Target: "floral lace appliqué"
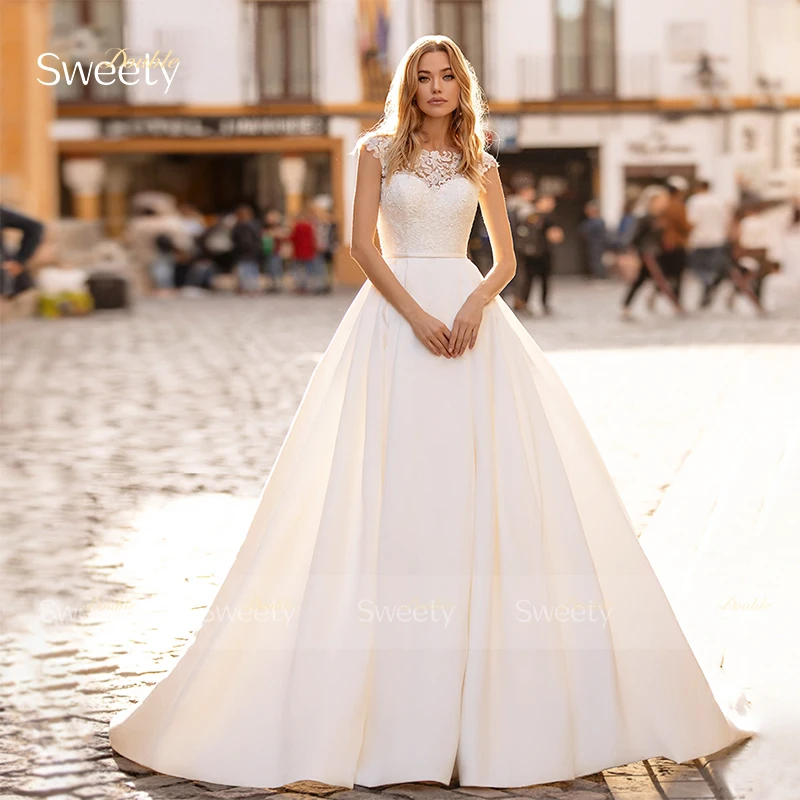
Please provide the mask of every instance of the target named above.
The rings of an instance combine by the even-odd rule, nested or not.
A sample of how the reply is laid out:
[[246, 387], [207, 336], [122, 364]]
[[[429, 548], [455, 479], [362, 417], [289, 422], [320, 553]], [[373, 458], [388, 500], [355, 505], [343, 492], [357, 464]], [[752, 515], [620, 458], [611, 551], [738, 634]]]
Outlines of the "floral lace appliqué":
[[[408, 174], [412, 174], [424, 181], [428, 187], [433, 188], [442, 186], [458, 174], [458, 168], [462, 159], [462, 153], [447, 151], [427, 150], [423, 149], [419, 155], [416, 166], [413, 170], [401, 170]], [[377, 136], [367, 140], [365, 148], [381, 161], [382, 179], [386, 179], [387, 157], [389, 141], [388, 137]], [[498, 162], [488, 153], [483, 153], [480, 168], [482, 174]]]
[[457, 174], [457, 170], [463, 154], [450, 151], [443, 151], [421, 150], [416, 167], [412, 173], [424, 181], [428, 187], [433, 188], [443, 185]]
[[[464, 155], [454, 152], [422, 151], [413, 171], [405, 170], [386, 181], [388, 148], [391, 142], [391, 137], [373, 135], [367, 139], [365, 146], [381, 163], [382, 178], [377, 226], [382, 252], [387, 257], [412, 257], [429, 256], [466, 258], [468, 243], [480, 197], [480, 187], [457, 171]], [[482, 174], [497, 163], [490, 154], [484, 152], [480, 166]]]

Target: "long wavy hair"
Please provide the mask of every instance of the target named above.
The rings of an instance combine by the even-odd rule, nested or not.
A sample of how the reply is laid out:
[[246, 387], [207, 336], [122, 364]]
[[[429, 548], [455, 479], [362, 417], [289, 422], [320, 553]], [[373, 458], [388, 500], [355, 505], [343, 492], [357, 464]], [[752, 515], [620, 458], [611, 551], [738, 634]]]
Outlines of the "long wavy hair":
[[417, 77], [420, 59], [428, 52], [442, 52], [448, 54], [453, 74], [460, 89], [458, 106], [450, 115], [450, 138], [463, 155], [457, 171], [480, 186], [484, 178], [479, 168], [486, 142], [484, 127], [488, 108], [485, 95], [480, 86], [474, 69], [455, 42], [443, 35], [428, 35], [417, 39], [408, 49], [395, 70], [386, 99], [383, 114], [378, 123], [359, 137], [353, 152], [357, 152], [363, 142], [377, 134], [392, 137], [387, 152], [386, 179], [399, 170], [412, 169], [423, 147], [421, 130], [425, 116], [416, 103]]

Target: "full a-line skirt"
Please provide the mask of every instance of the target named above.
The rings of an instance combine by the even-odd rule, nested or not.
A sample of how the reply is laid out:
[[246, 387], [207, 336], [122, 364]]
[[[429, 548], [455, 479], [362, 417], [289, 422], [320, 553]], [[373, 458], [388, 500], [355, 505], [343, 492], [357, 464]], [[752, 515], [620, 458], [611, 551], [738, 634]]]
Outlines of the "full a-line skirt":
[[[169, 671], [145, 696], [111, 719], [110, 740], [114, 750], [161, 773], [225, 784], [275, 788], [304, 778], [347, 787], [427, 780], [449, 783], [456, 764], [461, 785], [512, 787], [567, 779], [649, 757], [665, 757], [680, 762], [716, 752], [752, 734], [739, 699], [724, 698], [693, 655], [588, 430], [556, 372], [507, 304], [498, 296], [486, 306], [476, 346], [458, 358], [435, 357], [417, 340], [408, 324], [368, 280], [357, 293], [315, 369], [262, 493], [246, 537], [203, 623]], [[386, 262], [420, 305], [448, 325], [483, 276], [467, 258], [390, 258]]]

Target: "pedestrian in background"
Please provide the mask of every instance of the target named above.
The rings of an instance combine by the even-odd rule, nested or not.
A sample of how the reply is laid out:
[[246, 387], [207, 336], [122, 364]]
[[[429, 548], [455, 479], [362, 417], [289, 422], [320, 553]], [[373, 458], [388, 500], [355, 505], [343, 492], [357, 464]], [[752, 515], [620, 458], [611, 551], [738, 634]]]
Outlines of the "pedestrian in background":
[[267, 287], [267, 292], [280, 292], [283, 286], [284, 264], [282, 253], [283, 246], [288, 237], [288, 232], [285, 227], [281, 212], [276, 209], [271, 209], [266, 212], [264, 219], [264, 227], [262, 233], [262, 250], [265, 263], [265, 271], [270, 281]]
[[[35, 283], [27, 268], [26, 264], [41, 242], [44, 235], [44, 225], [35, 219], [5, 206], [0, 205], [0, 295], [12, 298], [34, 287]], [[3, 233], [4, 229], [15, 229], [22, 232], [22, 238], [16, 250], [12, 252], [5, 244]]]
[[603, 259], [608, 245], [608, 236], [605, 223], [600, 214], [599, 206], [596, 201], [590, 201], [585, 207], [586, 218], [579, 224], [578, 229], [583, 240], [590, 276], [599, 279], [603, 279], [607, 277], [605, 264]]
[[[759, 226], [757, 206], [745, 206], [736, 210], [729, 228], [729, 234], [726, 247], [725, 269], [718, 273], [708, 288], [709, 304], [719, 285], [727, 278], [732, 282], [732, 289], [726, 302], [728, 310], [733, 310], [736, 296], [740, 294], [748, 298], [760, 314], [766, 313], [761, 301], [762, 288], [764, 279], [777, 269], [777, 265], [768, 258], [768, 249], [758, 231]], [[757, 232], [754, 238], [752, 235], [754, 226]]]
[[235, 257], [236, 271], [239, 284], [239, 293], [251, 296], [260, 293], [260, 262], [262, 254], [261, 232], [254, 215], [253, 209], [247, 204], [241, 204], [236, 211], [236, 223], [231, 232], [231, 236]]
[[[661, 214], [660, 224], [662, 241], [662, 250], [658, 263], [664, 276], [670, 285], [672, 292], [680, 305], [682, 280], [688, 263], [688, 245], [692, 226], [687, 217], [685, 199], [688, 189], [688, 181], [680, 176], [673, 176], [667, 180], [668, 201]], [[649, 299], [648, 306], [652, 311], [658, 293], [662, 288], [657, 281], [655, 289]]]
[[326, 281], [323, 286], [323, 292], [331, 292], [333, 281], [334, 257], [340, 242], [337, 222], [333, 216], [331, 206], [332, 202], [330, 196], [319, 196], [316, 201], [315, 207], [316, 227], [316, 234], [319, 252], [325, 266]]
[[158, 233], [154, 240], [155, 253], [150, 265], [150, 276], [156, 296], [171, 296], [175, 288], [175, 278], [176, 262], [178, 251], [171, 236], [167, 233]]
[[235, 256], [231, 234], [232, 229], [235, 223], [235, 218], [223, 217], [212, 215], [204, 232], [199, 239], [201, 257], [211, 262], [217, 272], [229, 274], [235, 266], [234, 261]]
[[662, 186], [653, 186], [644, 190], [637, 206], [637, 223], [629, 242], [639, 259], [639, 267], [637, 275], [627, 291], [623, 301], [621, 316], [622, 321], [632, 321], [631, 306], [637, 293], [647, 281], [653, 280], [657, 287], [661, 286], [666, 296], [670, 298], [680, 314], [682, 308], [670, 285], [665, 278], [660, 265], [660, 260], [663, 254], [663, 228], [664, 222], [663, 213], [669, 202], [668, 192]]
[[703, 283], [703, 295], [700, 306], [705, 308], [711, 304], [712, 296], [712, 286], [720, 275], [728, 274], [729, 260], [725, 250], [731, 224], [731, 217], [728, 209], [722, 199], [712, 191], [710, 181], [702, 180], [698, 183], [696, 192], [686, 201], [687, 218], [692, 227], [689, 239], [689, 266]]
[[294, 251], [295, 266], [294, 264], [295, 292], [302, 294], [309, 293], [320, 294], [327, 291], [326, 269], [317, 243], [315, 225], [316, 220], [311, 205], [306, 205], [295, 220], [290, 236]]
[[549, 279], [551, 272], [551, 246], [563, 240], [563, 232], [550, 217], [556, 204], [552, 197], [546, 196], [537, 199], [536, 189], [532, 181], [519, 181], [514, 199], [508, 204], [509, 216], [518, 264], [518, 271], [516, 291], [513, 308], [517, 313], [527, 315], [531, 313], [528, 306], [533, 282], [537, 276], [541, 282], [541, 303], [543, 312], [546, 316], [552, 312], [549, 303]]
[[614, 244], [615, 249], [619, 252], [623, 252], [630, 247], [632, 237], [638, 220], [636, 212], [636, 201], [633, 199], [628, 199], [624, 205], [622, 215], [618, 224]]

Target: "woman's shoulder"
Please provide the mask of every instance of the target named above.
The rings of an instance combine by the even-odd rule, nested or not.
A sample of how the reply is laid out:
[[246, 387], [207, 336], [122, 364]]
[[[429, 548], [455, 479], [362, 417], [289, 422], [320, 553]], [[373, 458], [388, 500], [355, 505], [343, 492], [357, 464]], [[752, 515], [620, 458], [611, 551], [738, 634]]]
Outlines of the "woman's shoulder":
[[481, 161], [480, 165], [481, 173], [484, 173], [493, 167], [499, 166], [497, 159], [491, 154], [487, 151], [483, 150], [481, 156]]
[[391, 142], [392, 138], [391, 134], [381, 133], [375, 133], [367, 136], [361, 141], [366, 150], [372, 152], [376, 157], [381, 156], [386, 152]]

